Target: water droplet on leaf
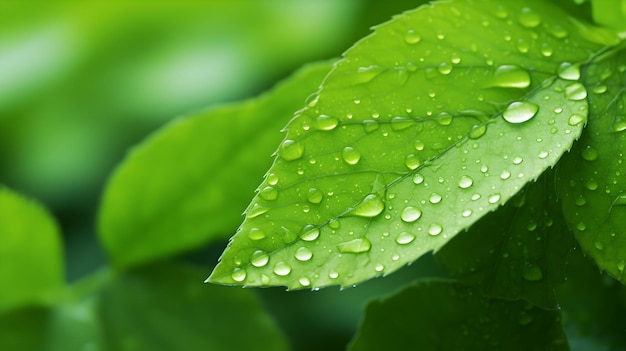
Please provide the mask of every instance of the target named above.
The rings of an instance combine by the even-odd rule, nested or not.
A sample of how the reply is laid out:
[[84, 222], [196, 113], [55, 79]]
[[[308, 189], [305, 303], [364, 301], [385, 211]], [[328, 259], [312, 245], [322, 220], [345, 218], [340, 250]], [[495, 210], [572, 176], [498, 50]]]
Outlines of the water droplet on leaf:
[[231, 276], [232, 279], [237, 282], [241, 282], [246, 279], [247, 274], [245, 270], [241, 268], [235, 268], [232, 273]]
[[497, 68], [494, 73], [491, 83], [492, 86], [500, 87], [521, 88], [527, 88], [529, 85], [530, 87], [531, 79], [529, 72], [517, 66], [513, 65], [502, 65]]
[[375, 194], [370, 194], [365, 197], [363, 201], [358, 205], [350, 212], [352, 215], [364, 217], [374, 217], [378, 215], [383, 211], [385, 207], [384, 203], [382, 199], [379, 195]]
[[318, 204], [322, 201], [323, 197], [323, 192], [316, 188], [310, 188], [307, 193], [307, 201], [314, 204]]
[[503, 113], [503, 117], [507, 122], [512, 123], [522, 123], [527, 121], [533, 118], [537, 113], [539, 109], [539, 106], [533, 103], [529, 102], [524, 102], [518, 101], [510, 104]]
[[351, 165], [355, 165], [356, 164], [360, 161], [361, 155], [358, 151], [351, 147], [345, 147], [342, 151], [342, 157], [345, 162]]
[[539, 281], [543, 279], [543, 273], [541, 269], [538, 265], [534, 264], [526, 264], [522, 269], [522, 276], [525, 280], [533, 282], [535, 281]]
[[573, 101], [577, 101], [585, 99], [587, 96], [587, 92], [583, 84], [582, 84], [578, 82], [568, 85], [565, 89], [565, 94], [566, 98]]
[[406, 43], [411, 44], [415, 44], [421, 41], [421, 36], [417, 34], [414, 30], [408, 30], [406, 34], [405, 35], [405, 39]]
[[585, 116], [578, 114], [573, 114], [569, 117], [568, 122], [568, 124], [571, 126], [575, 126], [580, 124], [584, 122], [586, 122], [587, 118]]
[[541, 23], [541, 19], [539, 15], [534, 11], [528, 7], [524, 7], [519, 14], [517, 18], [518, 18], [519, 23], [523, 26], [527, 28], [532, 28], [536, 27]]
[[564, 62], [558, 67], [557, 72], [558, 76], [563, 79], [568, 80], [576, 80], [580, 79], [581, 74], [579, 65], [574, 65], [568, 62]]
[[277, 275], [282, 276], [286, 276], [290, 274], [291, 272], [291, 267], [286, 263], [282, 261], [279, 262], [278, 262], [274, 265], [273, 272]]
[[257, 228], [251, 228], [249, 232], [248, 233], [248, 237], [252, 240], [260, 240], [266, 237], [266, 234], [261, 230]]
[[308, 225], [304, 227], [303, 232], [300, 238], [305, 241], [312, 241], [316, 240], [319, 237], [320, 233], [320, 229], [312, 225]]
[[257, 250], [252, 254], [251, 259], [251, 264], [256, 267], [261, 267], [265, 266], [268, 262], [269, 261], [269, 257], [265, 252], [261, 250]]
[[597, 150], [590, 145], [586, 145], [588, 146], [584, 147], [581, 154], [582, 158], [588, 161], [594, 161], [598, 158], [598, 154]]
[[305, 247], [301, 247], [297, 249], [295, 253], [295, 258], [300, 261], [307, 261], [311, 259], [313, 255], [312, 251], [309, 249]]
[[459, 180], [458, 186], [463, 189], [466, 189], [472, 186], [473, 184], [473, 180], [471, 177], [467, 176], [462, 176]]
[[371, 248], [371, 244], [369, 240], [365, 238], [357, 238], [352, 240], [338, 244], [337, 247], [338, 250], [343, 253], [359, 253], [368, 252]]
[[415, 240], [415, 235], [411, 233], [407, 232], [402, 232], [396, 237], [395, 242], [401, 245], [405, 245], [410, 243]]
[[407, 206], [402, 212], [401, 217], [402, 220], [408, 223], [413, 222], [420, 218], [422, 213], [421, 210], [415, 207], [411, 206]]
[[271, 201], [276, 199], [278, 194], [278, 191], [274, 188], [270, 186], [268, 186], [264, 188], [259, 192], [260, 197], [265, 200]]
[[439, 224], [435, 223], [430, 226], [428, 230], [428, 233], [433, 236], [439, 235], [443, 230], [443, 227]]
[[331, 116], [323, 115], [319, 115], [316, 120], [317, 124], [317, 129], [326, 131], [335, 129], [337, 127], [339, 120], [336, 118]]
[[304, 152], [304, 147], [302, 143], [293, 140], [287, 139], [280, 145], [278, 152], [279, 156], [285, 160], [289, 161], [298, 159], [302, 157]]

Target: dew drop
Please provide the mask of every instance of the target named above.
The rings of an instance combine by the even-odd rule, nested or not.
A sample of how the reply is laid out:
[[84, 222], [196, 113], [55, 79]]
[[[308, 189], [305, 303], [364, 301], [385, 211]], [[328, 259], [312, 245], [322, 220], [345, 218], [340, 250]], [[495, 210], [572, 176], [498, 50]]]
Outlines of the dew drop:
[[624, 260], [620, 260], [617, 264], [617, 269], [621, 272], [619, 273], [623, 273], [625, 268], [626, 268], [626, 261]]
[[405, 39], [406, 43], [411, 44], [415, 44], [420, 42], [422, 37], [413, 30], [408, 30], [405, 35]]
[[416, 150], [419, 151], [423, 151], [425, 146], [424, 142], [417, 140], [416, 142], [415, 140], [415, 145], [414, 145]]
[[322, 201], [323, 197], [323, 192], [316, 188], [310, 188], [307, 192], [307, 201], [314, 204], [318, 204]]
[[586, 122], [587, 118], [585, 116], [578, 114], [573, 114], [569, 117], [568, 122], [568, 124], [571, 126], [576, 126], [584, 122]]
[[489, 196], [488, 201], [490, 204], [494, 204], [498, 202], [500, 200], [501, 196], [501, 195], [496, 193]]
[[458, 184], [459, 188], [466, 189], [472, 186], [473, 184], [473, 180], [471, 177], [464, 175], [459, 179], [459, 183]]
[[576, 80], [580, 79], [581, 74], [580, 69], [578, 65], [574, 65], [568, 62], [564, 62], [558, 67], [557, 72], [558, 76], [563, 79], [568, 80]]
[[276, 275], [281, 276], [286, 276], [290, 274], [291, 272], [291, 267], [286, 263], [282, 261], [280, 261], [275, 264], [273, 268], [273, 271]]
[[418, 173], [413, 176], [413, 180], [414, 184], [418, 185], [424, 182], [424, 177], [420, 174]]
[[317, 125], [317, 129], [320, 130], [324, 130], [326, 131], [335, 129], [337, 127], [339, 120], [336, 118], [331, 116], [325, 115], [321, 115], [316, 118]]
[[371, 248], [371, 244], [369, 240], [365, 238], [357, 238], [352, 240], [338, 244], [337, 247], [338, 250], [343, 253], [359, 253], [368, 252]]
[[276, 189], [270, 186], [268, 186], [264, 188], [259, 192], [259, 196], [263, 199], [269, 201], [275, 200], [277, 198], [278, 192]]
[[513, 65], [502, 65], [497, 68], [494, 73], [491, 81], [491, 85], [497, 87], [522, 88], [527, 88], [529, 85], [530, 87], [531, 79], [529, 72], [517, 66]]
[[339, 273], [337, 271], [331, 270], [330, 270], [328, 275], [330, 279], [335, 279], [339, 277]]
[[446, 75], [450, 74], [452, 70], [452, 65], [446, 62], [442, 62], [438, 67], [438, 70], [440, 74]]
[[537, 113], [539, 109], [539, 106], [533, 103], [527, 102], [522, 102], [518, 101], [510, 104], [503, 113], [503, 117], [507, 122], [512, 123], [522, 123], [527, 121], [533, 118]]
[[616, 132], [621, 132], [625, 130], [626, 130], [626, 121], [622, 120], [617, 120], [613, 126], [613, 131]]
[[465, 209], [464, 211], [463, 209], [462, 215], [463, 217], [467, 217], [472, 216], [470, 215], [474, 212], [470, 209]]
[[305, 241], [312, 241], [316, 240], [319, 237], [320, 233], [320, 229], [312, 225], [308, 225], [304, 227], [302, 234], [300, 238]]
[[593, 180], [590, 180], [586, 182], [584, 186], [589, 190], [593, 191], [597, 189], [598, 188], [598, 184], [597, 182]]
[[295, 160], [301, 158], [304, 153], [304, 148], [303, 143], [288, 139], [281, 144], [279, 148], [278, 153], [280, 157], [287, 161]]
[[277, 175], [273, 173], [271, 173], [267, 176], [267, 180], [268, 184], [272, 185], [276, 185], [277, 184], [279, 180]]
[[569, 85], [565, 88], [565, 94], [566, 98], [573, 101], [577, 101], [585, 99], [587, 97], [587, 93], [585, 88], [580, 82], [576, 82]]
[[483, 124], [484, 125], [474, 125], [470, 131], [468, 135], [470, 139], [474, 139], [472, 140], [478, 139], [484, 135], [485, 135], [487, 129], [487, 125]]
[[307, 261], [311, 259], [313, 255], [312, 251], [309, 249], [305, 247], [301, 247], [297, 249], [295, 253], [295, 258], [300, 261]]
[[598, 250], [600, 250], [600, 251], [604, 249], [604, 247], [603, 243], [599, 241], [595, 241], [594, 243], [594, 247]]
[[546, 151], [541, 151], [538, 155], [538, 156], [540, 159], [544, 159], [548, 157], [549, 153]]
[[382, 199], [379, 195], [375, 194], [370, 194], [365, 197], [363, 201], [354, 208], [350, 213], [356, 216], [367, 217], [374, 217], [378, 215], [383, 211], [385, 207], [384, 203]]
[[439, 224], [435, 223], [431, 225], [428, 230], [428, 233], [433, 236], [439, 235], [443, 230], [443, 227]]
[[365, 120], [363, 123], [364, 129], [366, 133], [370, 133], [378, 129], [379, 128], [379, 124], [377, 121], [373, 120]]
[[526, 264], [522, 269], [522, 276], [525, 280], [533, 282], [534, 281], [539, 281], [543, 279], [543, 273], [541, 269], [538, 265], [534, 264]]
[[419, 167], [421, 163], [419, 159], [416, 155], [412, 154], [409, 154], [405, 159], [405, 165], [411, 170], [413, 170]]
[[408, 244], [414, 241], [415, 239], [415, 235], [411, 233], [407, 232], [402, 232], [396, 237], [395, 241], [397, 244], [404, 245]]
[[582, 158], [588, 161], [594, 161], [598, 158], [598, 154], [597, 150], [590, 145], [588, 145], [582, 150], [581, 154]]
[[305, 277], [301, 277], [300, 279], [299, 277], [299, 282], [302, 286], [306, 287], [310, 286], [311, 282], [309, 278]]
[[517, 165], [521, 164], [523, 162], [523, 158], [518, 156], [514, 158], [513, 161], [514, 164]]
[[506, 180], [510, 178], [511, 174], [508, 170], [503, 170], [500, 175], [500, 177], [502, 180]]
[[[365, 83], [369, 82], [384, 71], [384, 68], [376, 65], [372, 65], [364, 67], [359, 67], [357, 70], [358, 75], [357, 75], [356, 79], [358, 83]], [[361, 102], [358, 100], [354, 100], [355, 105]]]
[[605, 85], [597, 85], [592, 88], [592, 92], [596, 94], [602, 94], [608, 91], [608, 87]]
[[251, 256], [251, 264], [256, 267], [261, 267], [265, 266], [268, 262], [269, 261], [269, 257], [265, 252], [261, 250], [256, 250]]
[[442, 196], [440, 194], [436, 193], [432, 193], [429, 198], [429, 201], [433, 204], [437, 204], [441, 202], [442, 198]]
[[583, 222], [579, 222], [576, 227], [579, 231], [583, 231], [586, 230], [586, 224]]
[[382, 272], [384, 269], [385, 268], [384, 265], [380, 264], [377, 264], [375, 267], [375, 271], [378, 272]]
[[358, 151], [351, 147], [345, 147], [342, 151], [342, 157], [345, 162], [351, 165], [355, 165], [356, 164], [360, 161], [361, 155]]
[[251, 228], [249, 232], [248, 233], [248, 237], [252, 240], [260, 240], [265, 238], [266, 236], [265, 232], [264, 232], [258, 228]]
[[401, 219], [405, 222], [410, 223], [415, 221], [420, 218], [422, 213], [421, 210], [415, 207], [411, 206], [408, 206], [403, 209], [401, 216]]
[[391, 119], [391, 125], [392, 129], [396, 131], [405, 129], [410, 127], [414, 125], [414, 121], [410, 119], [405, 117], [400, 117], [398, 116]]
[[553, 55], [553, 48], [547, 43], [543, 43], [540, 50], [541, 54], [545, 57], [549, 57]]
[[231, 276], [232, 279], [237, 282], [241, 282], [246, 279], [247, 274], [245, 270], [241, 268], [235, 268], [232, 273]]

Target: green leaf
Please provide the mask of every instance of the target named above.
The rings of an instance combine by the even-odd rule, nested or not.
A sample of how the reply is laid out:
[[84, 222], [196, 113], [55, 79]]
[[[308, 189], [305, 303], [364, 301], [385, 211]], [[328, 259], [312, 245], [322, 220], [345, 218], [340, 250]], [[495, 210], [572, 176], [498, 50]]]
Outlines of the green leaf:
[[318, 87], [324, 76], [332, 66], [330, 61], [307, 66], [269, 93], [247, 102], [216, 108], [195, 116], [177, 120], [162, 129], [132, 151], [111, 178], [102, 201], [99, 220], [101, 238], [114, 264], [120, 267], [133, 266], [196, 247], [211, 240], [226, 239], [225, 235], [236, 227], [243, 209], [259, 178], [270, 163], [269, 156], [281, 138], [277, 132], [288, 120], [290, 114], [303, 105], [306, 97]]
[[553, 311], [545, 311], [522, 301], [507, 301], [483, 297], [476, 290], [446, 281], [433, 281], [415, 284], [386, 299], [371, 302], [366, 308], [365, 317], [356, 336], [348, 350], [352, 351], [412, 349], [417, 350], [568, 350], [567, 341], [561, 328], [559, 314]]
[[435, 255], [445, 265], [466, 282], [479, 287], [482, 292], [488, 296], [510, 299], [523, 298], [543, 308], [557, 308], [557, 302], [554, 290], [556, 285], [564, 281], [564, 270], [566, 258], [573, 248], [575, 240], [565, 225], [554, 189], [554, 172], [548, 171], [535, 182], [528, 185], [506, 204], [493, 213], [488, 214], [472, 226], [469, 231], [460, 233]]
[[289, 123], [275, 161], [246, 212], [246, 218], [209, 279], [215, 283], [253, 285], [282, 285], [292, 288], [352, 285], [372, 277], [387, 274], [431, 251], [440, 249], [448, 240], [503, 203], [558, 160], [580, 134], [587, 116], [586, 91], [578, 80], [580, 66], [601, 47], [580, 37], [579, 32], [588, 28], [552, 6], [536, 0], [520, 4], [467, 0], [441, 2], [399, 15], [350, 49], [327, 77], [317, 97]]
[[626, 282], [624, 271], [626, 267], [626, 184], [624, 178], [626, 174], [626, 164], [624, 157], [626, 146], [626, 97], [624, 87], [626, 76], [626, 49], [606, 56], [602, 61], [589, 65], [585, 72], [585, 84], [590, 92], [588, 99], [590, 103], [590, 120], [580, 140], [559, 165], [558, 171], [560, 196], [565, 216], [583, 250], [595, 260], [599, 267], [621, 281]]
[[626, 0], [592, 0], [593, 17], [596, 22], [603, 25], [620, 30], [626, 30]]
[[202, 284], [203, 270], [169, 264], [162, 264], [126, 274], [117, 278], [103, 289], [98, 310], [101, 316], [104, 339], [108, 350], [174, 350], [179, 349], [202, 350], [262, 350], [275, 351], [288, 349], [286, 343], [270, 318], [265, 314], [252, 291], [231, 289], [217, 286], [207, 286]]
[[0, 312], [30, 303], [36, 302], [46, 298], [46, 295], [55, 291], [63, 286], [63, 256], [59, 230], [54, 220], [42, 206], [30, 200], [24, 198], [9, 189], [0, 186], [0, 281], [2, 285], [0, 292]]

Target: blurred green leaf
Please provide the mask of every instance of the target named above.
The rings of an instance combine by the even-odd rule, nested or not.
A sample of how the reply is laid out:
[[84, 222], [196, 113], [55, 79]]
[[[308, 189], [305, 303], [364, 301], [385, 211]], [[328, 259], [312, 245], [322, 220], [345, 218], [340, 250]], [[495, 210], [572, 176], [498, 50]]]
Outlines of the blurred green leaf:
[[307, 96], [316, 89], [331, 67], [331, 61], [306, 66], [266, 95], [246, 102], [213, 109], [198, 115], [173, 121], [133, 150], [112, 176], [102, 200], [99, 224], [101, 238], [114, 264], [120, 267], [132, 266], [190, 249], [211, 240], [225, 239], [241, 219], [240, 214], [253, 191], [257, 180], [272, 161], [269, 156], [282, 136], [278, 131], [292, 113], [303, 106]]
[[591, 0], [593, 19], [599, 24], [619, 30], [626, 30], [626, 0]]
[[333, 285], [348, 286], [376, 276], [387, 274], [433, 250], [438, 250], [452, 237], [498, 207], [558, 160], [580, 134], [587, 116], [586, 92], [580, 81], [579, 67], [600, 46], [580, 38], [581, 23], [573, 24], [561, 10], [540, 1], [517, 2], [469, 1], [441, 2], [399, 15], [351, 48], [326, 79], [317, 97], [288, 124], [286, 138], [279, 147], [278, 156], [246, 213], [246, 219], [227, 248], [210, 279], [215, 283], [253, 285], [283, 285], [292, 289]]
[[98, 310], [100, 315], [106, 349], [119, 351], [134, 350], [260, 350], [274, 351], [287, 350], [286, 342], [272, 321], [264, 311], [251, 290], [236, 289], [202, 284], [204, 274], [202, 270], [170, 264], [162, 264], [127, 273], [114, 279], [110, 284], [103, 289]]
[[7, 188], [0, 186], [0, 281], [2, 285], [0, 292], [0, 312], [8, 310], [29, 303], [40, 301], [48, 294], [61, 288], [63, 284], [63, 256], [59, 230], [54, 220], [46, 210], [40, 205], [15, 193]]
[[462, 280], [477, 286], [487, 296], [510, 299], [523, 298], [543, 308], [557, 308], [557, 301], [554, 291], [556, 285], [563, 282], [566, 257], [574, 247], [575, 241], [564, 222], [554, 189], [554, 172], [548, 171], [535, 182], [528, 185], [507, 203], [496, 211], [483, 217], [466, 232], [460, 233], [437, 253], [436, 257]]
[[23, 307], [25, 308], [16, 309], [4, 314], [0, 314], [0, 349], [5, 350], [12, 350], [29, 351], [42, 350], [45, 342], [44, 337], [46, 330], [48, 317], [50, 312], [49, 308], [38, 306]]
[[478, 291], [458, 284], [444, 281], [429, 281], [415, 284], [386, 299], [371, 302], [366, 308], [365, 317], [355, 338], [348, 350], [353, 351], [384, 350], [481, 350], [568, 350], [567, 341], [561, 327], [559, 313], [552, 311], [546, 311], [522, 301], [507, 301], [482, 297]]
[[600, 62], [590, 64], [584, 74], [586, 86], [589, 92], [590, 112], [589, 122], [580, 140], [564, 158], [558, 169], [560, 197], [565, 216], [583, 250], [593, 258], [600, 268], [625, 283], [626, 252], [626, 164], [624, 157], [626, 146], [626, 97], [624, 85], [626, 80], [626, 49], [604, 56]]

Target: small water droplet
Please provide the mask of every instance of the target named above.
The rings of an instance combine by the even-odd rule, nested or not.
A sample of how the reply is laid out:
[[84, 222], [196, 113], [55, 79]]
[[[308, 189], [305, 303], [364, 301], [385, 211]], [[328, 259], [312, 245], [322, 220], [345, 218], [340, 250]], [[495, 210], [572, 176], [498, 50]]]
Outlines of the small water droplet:
[[616, 121], [613, 126], [613, 131], [616, 132], [621, 132], [625, 130], [626, 130], [626, 120], [616, 120]]
[[304, 153], [304, 145], [300, 142], [288, 139], [282, 142], [280, 146], [278, 151], [278, 155], [286, 161], [290, 161], [298, 159], [302, 157]]
[[424, 182], [424, 177], [420, 174], [418, 173], [413, 176], [413, 180], [414, 184], [418, 185]]
[[273, 185], [277, 185], [277, 184], [279, 180], [277, 175], [273, 173], [271, 173], [267, 176], [267, 180], [268, 184]]
[[312, 251], [306, 247], [301, 247], [296, 250], [295, 254], [295, 258], [300, 261], [307, 261], [311, 259], [313, 255]]
[[410, 118], [397, 116], [397, 117], [392, 118], [391, 122], [391, 126], [393, 130], [397, 131], [405, 129], [415, 125], [414, 121], [410, 119]]
[[531, 82], [531, 78], [528, 72], [518, 66], [512, 65], [502, 65], [497, 68], [494, 72], [493, 77], [491, 81], [491, 85], [497, 87], [523, 88], [527, 88]]
[[439, 235], [443, 230], [443, 227], [439, 224], [435, 223], [431, 225], [428, 230], [428, 233], [433, 236]]
[[593, 191], [597, 189], [598, 187], [598, 183], [596, 181], [592, 180], [588, 180], [585, 184], [584, 186], [589, 190]]
[[538, 156], [540, 159], [544, 159], [548, 157], [549, 155], [550, 154], [546, 151], [541, 151], [538, 155]]
[[401, 245], [405, 245], [410, 243], [415, 240], [415, 235], [411, 233], [407, 232], [402, 232], [396, 237], [395, 242]]
[[626, 268], [626, 262], [625, 260], [621, 260], [617, 263], [617, 267], [620, 273], [623, 273], [625, 268]]
[[280, 261], [275, 264], [273, 268], [273, 271], [276, 275], [281, 276], [286, 276], [290, 274], [291, 272], [291, 267], [286, 263], [282, 261]]
[[345, 162], [351, 165], [355, 165], [356, 164], [360, 161], [361, 155], [358, 151], [351, 147], [345, 147], [342, 151], [342, 157]]
[[553, 48], [547, 43], [543, 43], [540, 50], [541, 54], [545, 57], [549, 57], [553, 55]]
[[420, 42], [421, 40], [421, 36], [411, 29], [412, 30], [408, 30], [405, 35], [405, 39], [406, 43], [411, 44], [415, 44]]
[[416, 155], [412, 154], [409, 154], [405, 159], [405, 164], [408, 169], [413, 170], [419, 167], [421, 163], [419, 159]]
[[363, 123], [364, 129], [366, 133], [370, 133], [378, 129], [379, 128], [379, 124], [377, 121], [373, 120], [364, 120]]
[[245, 270], [241, 268], [235, 268], [232, 273], [231, 276], [232, 279], [237, 282], [241, 282], [246, 279], [247, 274]]
[[306, 287], [310, 286], [311, 282], [309, 278], [307, 277], [301, 277], [300, 279], [299, 277], [299, 282], [302, 286]]
[[594, 247], [598, 250], [600, 250], [600, 251], [604, 249], [604, 247], [603, 243], [599, 241], [595, 241], [594, 243]]
[[470, 131], [468, 135], [470, 139], [474, 139], [472, 140], [478, 139], [484, 135], [485, 135], [487, 128], [487, 124], [482, 124], [484, 125], [474, 125]]
[[278, 196], [278, 192], [274, 187], [268, 186], [266, 187], [265, 187], [259, 192], [259, 196], [263, 199], [269, 201], [275, 200]]
[[511, 174], [508, 170], [503, 170], [500, 175], [500, 177], [502, 180], [506, 180], [510, 178]]
[[494, 204], [500, 201], [501, 195], [497, 193], [496, 193], [489, 196], [488, 201], [490, 204]]
[[514, 158], [513, 161], [514, 164], [517, 165], [521, 164], [523, 162], [523, 158], [518, 156]]
[[265, 238], [266, 236], [265, 232], [264, 232], [258, 228], [251, 228], [249, 232], [248, 233], [248, 237], [252, 240], [260, 240]]
[[359, 253], [368, 252], [371, 248], [371, 244], [369, 240], [365, 238], [357, 238], [352, 240], [338, 244], [337, 247], [338, 250], [343, 253]]
[[339, 277], [339, 273], [337, 271], [331, 270], [330, 269], [328, 276], [329, 274], [329, 278], [334, 279], [338, 278]]
[[416, 141], [415, 142], [415, 149], [418, 151], [423, 151], [425, 146], [424, 142], [418, 140]]
[[557, 72], [558, 76], [563, 79], [568, 80], [576, 80], [580, 79], [581, 74], [579, 65], [574, 65], [568, 62], [564, 62], [558, 67]]
[[524, 39], [523, 38], [519, 38], [516, 44], [516, 46], [519, 52], [522, 53], [527, 53], [529, 50], [529, 46], [528, 42]]
[[576, 227], [579, 231], [583, 231], [586, 230], [586, 224], [583, 222], [579, 222], [576, 226]]
[[442, 196], [440, 194], [436, 193], [432, 193], [429, 198], [429, 201], [433, 204], [437, 204], [441, 202], [442, 198]]
[[473, 184], [473, 180], [471, 177], [464, 175], [459, 179], [458, 186], [463, 189], [466, 189], [472, 186]]
[[585, 116], [578, 114], [573, 114], [569, 117], [568, 122], [568, 124], [571, 126], [575, 126], [580, 124], [584, 122], [586, 122], [587, 118]]
[[335, 129], [340, 121], [336, 118], [331, 116], [325, 115], [321, 115], [316, 118], [317, 125], [317, 129], [326, 131]]
[[312, 241], [316, 240], [319, 237], [320, 233], [320, 229], [312, 225], [308, 225], [306, 226], [305, 226], [300, 237], [302, 240], [307, 241]]
[[541, 23], [541, 19], [539, 15], [534, 11], [528, 7], [524, 7], [518, 15], [517, 19], [521, 25], [527, 28], [532, 28], [536, 27]]
[[420, 218], [422, 213], [421, 210], [415, 207], [411, 206], [408, 206], [403, 209], [401, 216], [401, 219], [406, 222], [409, 223], [413, 222]]
[[447, 75], [451, 73], [453, 66], [449, 63], [445, 62], [442, 62], [438, 67], [439, 74], [440, 73], [444, 75]]
[[377, 264], [375, 267], [375, 271], [378, 272], [382, 272], [384, 269], [385, 268], [384, 265], [380, 264]]
[[580, 82], [576, 82], [569, 85], [565, 88], [565, 95], [567, 99], [574, 101], [584, 100], [587, 96], [587, 92], [584, 86]]
[[[365, 83], [369, 82], [384, 71], [385, 69], [379, 66], [375, 65], [371, 65], [364, 67], [359, 67], [357, 70], [358, 76], [357, 74], [356, 79], [357, 83]], [[355, 99], [354, 102], [355, 104], [359, 104], [361, 100]]]
[[310, 188], [307, 193], [307, 201], [314, 204], [318, 204], [322, 201], [323, 197], [323, 192], [316, 188]]
[[588, 161], [594, 161], [598, 158], [598, 154], [597, 150], [590, 145], [586, 145], [583, 149], [581, 153], [582, 158]]
[[251, 256], [251, 264], [256, 267], [261, 267], [265, 266], [268, 262], [269, 261], [269, 257], [265, 252], [261, 250], [256, 250]]
[[474, 212], [470, 209], [465, 209], [464, 211], [463, 209], [462, 215], [463, 217], [467, 217], [472, 216], [470, 215]]
[[539, 106], [533, 103], [529, 102], [524, 102], [518, 101], [510, 104], [503, 113], [503, 117], [507, 122], [512, 123], [522, 123], [527, 121], [533, 118], [537, 113], [539, 109]]
[[522, 276], [525, 280], [533, 282], [535, 281], [539, 281], [543, 279], [543, 273], [541, 269], [538, 265], [534, 264], [526, 264], [522, 269]]
[[379, 195], [375, 194], [370, 194], [365, 197], [363, 201], [354, 208], [350, 213], [356, 216], [367, 217], [374, 217], [378, 215], [383, 211], [385, 206], [383, 200]]

